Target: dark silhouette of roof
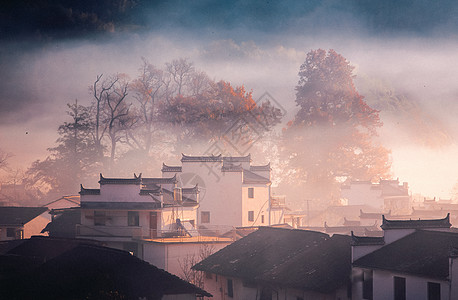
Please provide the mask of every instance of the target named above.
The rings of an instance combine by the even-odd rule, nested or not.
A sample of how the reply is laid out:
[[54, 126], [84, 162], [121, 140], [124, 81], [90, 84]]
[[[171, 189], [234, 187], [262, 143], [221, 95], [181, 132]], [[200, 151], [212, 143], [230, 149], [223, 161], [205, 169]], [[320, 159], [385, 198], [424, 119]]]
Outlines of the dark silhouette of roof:
[[29, 222], [38, 216], [47, 211], [47, 207], [20, 207], [7, 206], [3, 207], [0, 207], [0, 226], [21, 226]]
[[109, 184], [131, 184], [140, 185], [141, 183], [141, 174], [138, 175], [134, 174], [134, 178], [105, 178], [100, 172], [100, 178], [99, 183], [100, 185]]
[[161, 171], [164, 172], [182, 172], [182, 167], [180, 166], [169, 166], [163, 163], [163, 165]]
[[436, 231], [416, 230], [415, 232], [407, 236], [385, 246], [367, 255], [360, 258], [353, 263], [354, 266], [363, 268], [378, 269], [410, 274], [420, 276], [424, 276], [441, 279], [446, 279], [449, 274], [449, 260], [450, 250], [458, 246], [458, 233]]
[[448, 213], [446, 217], [441, 219], [431, 219], [423, 220], [419, 219], [417, 220], [387, 220], [383, 214], [382, 217], [382, 223], [381, 227], [383, 230], [398, 229], [410, 229], [433, 228], [451, 228], [450, 217], [450, 213]]
[[12, 250], [7, 255], [0, 256], [0, 262], [6, 261], [9, 267], [16, 267], [17, 273], [9, 274], [0, 270], [0, 288], [4, 299], [98, 299], [113, 295], [123, 296], [127, 299], [137, 299], [141, 297], [150, 297], [147, 299], [161, 299], [162, 295], [183, 294], [192, 294], [206, 296], [212, 296], [203, 290], [167, 272], [145, 262], [125, 251], [108, 248], [84, 240], [58, 239], [41, 237], [31, 239]]
[[351, 258], [350, 237], [336, 235], [331, 238], [326, 234], [313, 231], [266, 227], [260, 227], [259, 229], [229, 245], [195, 265], [194, 269], [231, 277], [239, 278], [247, 282], [257, 282], [270, 284], [278, 284], [290, 287], [321, 292], [328, 292], [348, 282], [351, 268]]
[[385, 244], [384, 237], [382, 236], [358, 236], [354, 235], [353, 230], [351, 233], [352, 242], [351, 240], [351, 245], [354, 246], [373, 245], [383, 245]]
[[167, 178], [160, 177], [156, 178], [142, 178], [142, 184], [147, 185], [147, 186], [155, 184], [155, 185], [159, 184], [173, 184], [178, 182], [176, 178], [176, 173], [173, 177]]
[[341, 287], [345, 286], [350, 282], [351, 264], [351, 249], [350, 245], [351, 237], [346, 235], [333, 235], [333, 236], [314, 247], [307, 248], [286, 262], [257, 277], [258, 280], [269, 283], [305, 290], [309, 290], [324, 293], [330, 293]]
[[271, 171], [270, 161], [267, 165], [257, 166], [250, 166], [250, 171], [256, 172], [257, 171]]
[[82, 195], [100, 195], [100, 189], [90, 189], [84, 188], [82, 184], [80, 184], [80, 190], [79, 194]]
[[81, 203], [81, 208], [86, 209], [93, 209], [116, 210], [149, 210], [161, 208], [161, 203], [155, 202], [114, 202], [116, 201], [110, 202], [97, 202], [87, 201]]
[[56, 237], [61, 237], [74, 238], [76, 235], [76, 224], [80, 224], [81, 220], [81, 211], [79, 207], [76, 208], [62, 209], [56, 211], [52, 210], [50, 213], [55, 215], [52, 221], [48, 223], [41, 233], [48, 232], [49, 236]]

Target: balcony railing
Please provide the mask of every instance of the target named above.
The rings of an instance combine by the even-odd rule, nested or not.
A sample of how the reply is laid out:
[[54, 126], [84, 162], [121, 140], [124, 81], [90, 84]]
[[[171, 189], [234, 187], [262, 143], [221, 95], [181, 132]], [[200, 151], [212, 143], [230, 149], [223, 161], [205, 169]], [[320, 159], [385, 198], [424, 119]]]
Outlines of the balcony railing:
[[77, 236], [82, 237], [119, 237], [154, 240], [175, 242], [216, 241], [228, 241], [235, 240], [235, 235], [227, 234], [227, 230], [222, 231], [222, 228], [200, 229], [185, 230], [181, 229], [171, 229], [161, 230], [138, 227], [139, 226], [105, 226], [85, 225], [77, 224]]

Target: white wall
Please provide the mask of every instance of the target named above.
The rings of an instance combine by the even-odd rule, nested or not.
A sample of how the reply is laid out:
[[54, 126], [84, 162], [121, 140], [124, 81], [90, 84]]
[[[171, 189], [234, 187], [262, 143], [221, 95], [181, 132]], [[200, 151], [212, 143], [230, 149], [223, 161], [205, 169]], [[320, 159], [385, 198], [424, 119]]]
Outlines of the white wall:
[[[264, 184], [244, 184], [242, 187], [242, 226], [265, 226], [269, 225], [269, 187]], [[254, 188], [254, 198], [248, 198], [248, 188]], [[254, 221], [248, 221], [248, 211], [254, 211]], [[264, 215], [264, 223], [262, 223], [262, 215]]]
[[394, 294], [394, 276], [397, 276], [406, 278], [406, 292], [407, 300], [427, 300], [428, 296], [427, 289], [427, 283], [432, 282], [441, 283], [441, 299], [449, 299], [449, 287], [448, 282], [430, 278], [425, 278], [402, 274], [398, 274], [387, 271], [378, 270], [374, 270], [373, 276], [374, 282], [374, 296], [373, 300], [379, 300], [392, 299]]
[[211, 242], [207, 243], [201, 242], [182, 242], [170, 243], [152, 242], [150, 243], [145, 243], [143, 247], [143, 259], [148, 262], [156, 266], [180, 277], [183, 275], [182, 267], [186, 266], [186, 259], [194, 259], [195, 263], [201, 262], [200, 254], [204, 251], [205, 247], [209, 247], [213, 253], [227, 246], [231, 242]]
[[384, 200], [381, 196], [381, 189], [372, 189], [372, 182], [358, 182], [354, 183], [351, 183], [349, 187], [341, 188], [341, 197], [348, 200], [348, 205], [368, 205], [373, 207], [377, 209], [383, 209], [384, 204]]

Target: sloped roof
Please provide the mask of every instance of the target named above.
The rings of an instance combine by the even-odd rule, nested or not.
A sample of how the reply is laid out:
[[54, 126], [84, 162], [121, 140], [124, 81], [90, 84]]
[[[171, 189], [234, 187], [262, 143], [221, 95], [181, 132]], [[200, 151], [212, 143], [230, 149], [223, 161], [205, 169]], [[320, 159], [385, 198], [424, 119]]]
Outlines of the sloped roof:
[[419, 276], [423, 276], [441, 279], [446, 279], [449, 274], [449, 252], [451, 248], [458, 247], [458, 233], [421, 230], [416, 230], [415, 232], [407, 236], [385, 246], [367, 255], [360, 258], [353, 263], [353, 266], [374, 269], [379, 269]]
[[260, 171], [271, 171], [270, 161], [267, 165], [251, 166], [250, 167], [250, 171], [255, 171], [253, 172]]
[[[43, 238], [34, 242], [39, 242], [42, 253], [37, 253], [46, 257], [39, 265], [27, 270], [22, 274], [0, 279], [0, 284], [3, 296], [7, 295], [13, 297], [10, 299], [33, 299], [32, 295], [38, 295], [47, 299], [63, 299], [71, 295], [77, 299], [91, 295], [96, 297], [100, 291], [120, 293], [130, 299], [134, 299], [147, 296], [151, 299], [161, 299], [162, 295], [185, 294], [192, 294], [206, 296], [211, 296], [209, 293], [167, 272], [145, 262], [125, 251], [103, 247], [78, 240], [68, 240], [49, 238]], [[30, 252], [23, 254], [15, 252], [17, 257], [43, 257], [36, 256], [35, 245], [24, 243], [23, 246]], [[27, 282], [27, 289], [24, 289], [23, 282]], [[59, 250], [58, 254], [55, 250], [57, 244]], [[51, 256], [46, 252], [52, 252]]]
[[124, 210], [128, 209], [135, 210], [149, 210], [161, 208], [161, 203], [155, 202], [91, 202], [87, 201], [81, 203], [81, 208], [86, 209], [93, 209], [116, 210]]
[[173, 177], [165, 178], [161, 177], [157, 178], [142, 178], [142, 184], [148, 185], [155, 184], [173, 184], [177, 182], [176, 175], [176, 173]]
[[80, 190], [79, 194], [82, 195], [100, 195], [100, 189], [90, 189], [84, 188], [82, 184], [80, 184]]
[[306, 248], [306, 249], [291, 259], [281, 265], [274, 268], [258, 277], [259, 280], [270, 283], [304, 290], [309, 290], [324, 293], [330, 293], [343, 286], [346, 286], [350, 282], [351, 264], [351, 249], [350, 245], [351, 237], [344, 235], [333, 235], [331, 238], [327, 239], [315, 247]]
[[355, 246], [372, 245], [382, 245], [385, 243], [384, 238], [383, 236], [358, 236], [354, 235], [353, 230], [351, 233], [352, 242], [351, 240], [351, 245]]
[[[75, 237], [76, 233], [76, 224], [80, 224], [81, 220], [81, 211], [78, 207], [74, 209], [67, 209], [61, 210], [59, 214], [56, 215], [52, 221], [47, 224], [45, 228], [40, 233], [48, 232], [50, 236], [57, 237]], [[50, 212], [53, 213], [53, 211]]]
[[221, 154], [216, 156], [215, 155], [205, 156], [190, 156], [183, 154], [182, 155], [181, 161], [184, 162], [222, 162], [223, 160], [222, 156]]
[[441, 219], [434, 219], [420, 220], [422, 219], [414, 220], [387, 220], [383, 214], [382, 219], [382, 223], [381, 227], [383, 230], [398, 229], [404, 229], [408, 228], [411, 229], [434, 228], [451, 228], [450, 217], [450, 213], [448, 213], [446, 217]]
[[270, 183], [271, 181], [269, 179], [254, 173], [248, 170], [244, 169], [243, 170], [243, 183], [247, 184], [254, 183]]
[[29, 222], [38, 216], [47, 211], [47, 207], [15, 207], [11, 206], [11, 207], [6, 206], [4, 207], [0, 207], [0, 225], [5, 226], [21, 226]]
[[100, 172], [100, 178], [99, 183], [100, 185], [109, 184], [118, 184], [116, 185], [123, 184], [127, 184], [140, 185], [141, 183], [142, 178], [140, 173], [138, 177], [135, 173], [134, 176], [134, 178], [105, 178]]
[[229, 245], [195, 265], [193, 269], [219, 274], [225, 276], [240, 278], [247, 281], [253, 281], [267, 272], [271, 271], [274, 267], [286, 262], [301, 252], [308, 248], [314, 247], [330, 237], [326, 234], [312, 231], [266, 227], [260, 227], [260, 228], [237, 241]]
[[164, 172], [182, 172], [182, 167], [180, 166], [169, 166], [164, 163], [163, 164], [161, 171]]

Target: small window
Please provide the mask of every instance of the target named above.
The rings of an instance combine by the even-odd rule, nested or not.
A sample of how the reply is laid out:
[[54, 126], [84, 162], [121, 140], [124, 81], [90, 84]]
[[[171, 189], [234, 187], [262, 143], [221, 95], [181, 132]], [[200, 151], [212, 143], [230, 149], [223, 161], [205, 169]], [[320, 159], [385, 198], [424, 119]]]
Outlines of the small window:
[[206, 211], [202, 211], [201, 214], [201, 223], [210, 223], [210, 212]]
[[227, 293], [228, 297], [234, 298], [233, 297], [233, 283], [231, 279], [227, 279]]
[[370, 300], [374, 299], [373, 298], [373, 274], [372, 270], [367, 270], [363, 272], [363, 299]]
[[139, 226], [139, 212], [137, 211], [128, 211], [128, 226]]
[[106, 212], [104, 211], [94, 211], [94, 225], [97, 226], [105, 226], [106, 218]]
[[428, 300], [440, 300], [441, 298], [441, 290], [440, 283], [430, 282], [428, 282]]
[[402, 277], [399, 277], [395, 276], [394, 279], [394, 300], [406, 300], [406, 279]]
[[265, 222], [264, 215], [261, 215], [261, 223], [264, 223]]
[[11, 237], [15, 238], [16, 236], [16, 228], [7, 228], [7, 237]]
[[254, 198], [254, 188], [248, 188], [248, 198]]
[[254, 211], [248, 211], [248, 221], [253, 222], [254, 220]]

